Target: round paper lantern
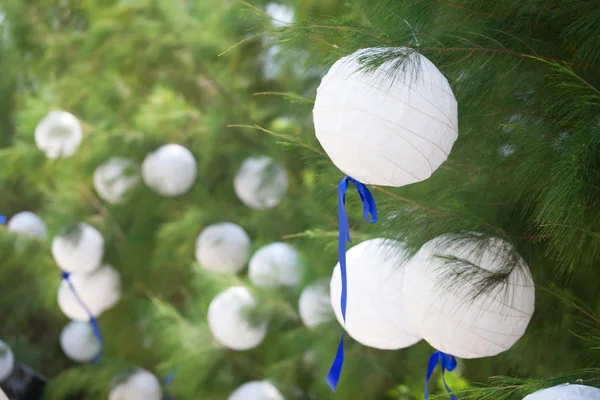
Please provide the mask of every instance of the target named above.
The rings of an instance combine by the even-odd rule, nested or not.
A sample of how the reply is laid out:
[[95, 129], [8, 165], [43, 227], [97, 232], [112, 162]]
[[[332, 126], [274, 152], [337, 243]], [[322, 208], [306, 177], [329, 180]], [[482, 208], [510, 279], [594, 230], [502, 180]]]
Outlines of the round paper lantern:
[[527, 396], [522, 400], [600, 400], [600, 389], [594, 387], [579, 385], [564, 384], [541, 390]]
[[24, 211], [16, 214], [12, 217], [8, 223], [8, 230], [16, 233], [34, 237], [45, 237], [47, 232], [45, 223], [40, 217], [33, 213], [28, 211]]
[[299, 299], [299, 312], [301, 319], [305, 326], [312, 328], [322, 323], [327, 322], [331, 319], [332, 313], [330, 298], [326, 285], [320, 283], [307, 286], [302, 292]]
[[93, 185], [100, 198], [110, 203], [115, 204], [120, 202], [127, 191], [139, 181], [135, 164], [129, 160], [121, 158], [113, 158], [96, 168], [93, 177]]
[[53, 159], [72, 156], [78, 149], [82, 140], [82, 129], [76, 117], [69, 113], [64, 111], [51, 111], [39, 122], [35, 129], [35, 141], [38, 148], [45, 153], [48, 158]]
[[68, 358], [76, 362], [82, 363], [91, 361], [95, 357], [98, 355], [102, 348], [101, 344], [95, 336], [92, 328], [90, 324], [86, 322], [77, 322], [73, 321], [64, 327], [60, 336], [60, 344], [63, 351]]
[[262, 210], [272, 208], [278, 205], [285, 196], [288, 186], [288, 179], [285, 169], [268, 156], [257, 156], [246, 159], [236, 174], [234, 180], [234, 187], [236, 195], [244, 204], [253, 209]]
[[275, 242], [261, 248], [255, 252], [249, 262], [248, 275], [252, 283], [258, 287], [273, 288], [280, 285], [287, 286], [294, 286], [298, 284], [302, 275], [300, 257], [297, 251], [290, 245], [282, 242]]
[[59, 267], [65, 272], [83, 274], [90, 273], [95, 270], [100, 266], [104, 253], [104, 239], [101, 233], [93, 227], [85, 223], [80, 223], [76, 229], [70, 232], [64, 234], [60, 234], [53, 239], [51, 250], [54, 260]]
[[[366, 346], [384, 350], [393, 350], [408, 347], [420, 341], [421, 337], [409, 321], [405, 313], [405, 303], [402, 298], [402, 288], [408, 255], [400, 242], [378, 238], [365, 241], [350, 248], [346, 253], [347, 271], [347, 304], [345, 329], [352, 338]], [[341, 294], [341, 272], [339, 262], [334, 269], [330, 284], [330, 301], [339, 322], [344, 326], [340, 302]]]
[[[97, 317], [103, 312], [111, 308], [117, 303], [120, 298], [121, 292], [121, 283], [119, 274], [112, 266], [106, 265], [88, 275], [71, 275], [70, 280], [78, 295], [81, 300], [93, 315]], [[74, 295], [67, 282], [63, 280], [60, 285], [58, 291], [58, 303], [61, 310], [69, 319], [76, 321], [88, 321], [90, 317]]]
[[109, 395], [109, 400], [162, 400], [162, 390], [160, 382], [154, 374], [144, 370], [139, 370], [123, 381], [115, 386], [111, 391]]
[[295, 13], [294, 9], [282, 4], [276, 3], [270, 3], [266, 5], [265, 11], [272, 19], [272, 24], [277, 28], [291, 25], [294, 20]]
[[190, 190], [196, 180], [197, 174], [197, 163], [192, 153], [184, 147], [176, 144], [169, 144], [161, 147], [157, 150], [147, 155], [142, 164], [142, 176], [145, 183], [149, 188], [158, 194], [165, 197], [173, 197], [181, 195]]
[[235, 350], [249, 350], [259, 345], [263, 340], [266, 334], [266, 323], [255, 325], [251, 325], [247, 320], [245, 313], [248, 308], [256, 305], [256, 301], [247, 288], [239, 286], [228, 288], [215, 297], [209, 305], [207, 317], [209, 327], [216, 341], [228, 348]]
[[243, 228], [231, 222], [224, 222], [211, 225], [207, 227], [201, 232], [196, 241], [196, 248], [195, 255], [198, 262], [203, 268], [217, 272], [226, 273], [236, 273], [241, 271], [245, 267], [249, 257], [250, 251], [250, 238]]
[[283, 396], [274, 385], [267, 381], [252, 381], [242, 385], [229, 396], [228, 400], [285, 400]]
[[[404, 302], [408, 316], [423, 338], [439, 351], [461, 358], [475, 358], [493, 356], [507, 350], [524, 334], [533, 313], [535, 296], [534, 284], [528, 267], [522, 258], [514, 252], [510, 244], [496, 237], [484, 243], [476, 238], [453, 240], [448, 236], [440, 236], [425, 244], [407, 265], [403, 291]], [[506, 281], [481, 294], [481, 284], [494, 273], [508, 273]]]
[[[447, 158], [458, 135], [457, 103], [447, 80], [429, 60], [415, 51], [404, 47], [395, 49], [398, 59], [387, 61], [374, 71], [368, 73], [361, 69], [360, 57], [381, 53], [382, 49], [374, 48], [360, 50], [337, 61], [322, 80], [317, 92], [313, 113], [316, 137], [334, 164], [344, 173], [365, 184], [399, 187], [427, 179]], [[402, 57], [404, 64], [398, 69], [398, 62]], [[384, 49], [387, 53], [392, 49]]]
[[10, 347], [4, 342], [0, 340], [0, 382], [5, 381], [12, 373], [14, 369], [15, 360], [14, 355]]

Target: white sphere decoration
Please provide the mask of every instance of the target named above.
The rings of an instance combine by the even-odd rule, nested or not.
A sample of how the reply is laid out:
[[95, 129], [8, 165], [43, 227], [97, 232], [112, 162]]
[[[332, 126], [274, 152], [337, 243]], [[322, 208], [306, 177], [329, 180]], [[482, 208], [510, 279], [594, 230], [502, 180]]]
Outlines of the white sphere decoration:
[[10, 347], [4, 342], [0, 340], [0, 382], [4, 381], [12, 374], [14, 367], [15, 362], [14, 355]]
[[139, 181], [135, 165], [131, 160], [115, 157], [109, 160], [95, 169], [93, 177], [93, 184], [96, 191], [100, 198], [112, 204], [118, 204], [122, 199], [124, 194]]
[[68, 358], [76, 362], [82, 363], [91, 361], [91, 360], [98, 355], [102, 348], [101, 344], [95, 336], [92, 328], [89, 322], [72, 321], [63, 328], [60, 337], [60, 344], [63, 351]]
[[329, 321], [333, 314], [327, 286], [323, 284], [317, 283], [306, 287], [302, 292], [299, 299], [299, 313], [303, 324], [309, 328], [312, 328], [318, 325]]
[[[350, 336], [363, 345], [384, 350], [394, 350], [408, 347], [420, 341], [421, 337], [410, 322], [405, 312], [406, 303], [402, 299], [402, 291], [406, 263], [409, 256], [400, 242], [378, 238], [365, 241], [350, 248], [346, 253], [347, 271], [347, 303], [345, 329]], [[343, 326], [343, 319], [341, 311], [341, 272], [339, 262], [334, 269], [330, 284], [330, 301], [338, 320]]]
[[51, 250], [54, 260], [59, 267], [65, 272], [83, 274], [88, 274], [95, 270], [100, 266], [104, 253], [104, 239], [101, 233], [96, 229], [90, 225], [85, 223], [80, 223], [74, 231], [64, 234], [60, 234], [53, 239]]
[[145, 370], [138, 370], [126, 380], [117, 385], [110, 391], [109, 400], [162, 400], [162, 392], [161, 383], [155, 375]]
[[[535, 290], [533, 281], [528, 267], [522, 258], [514, 253], [510, 244], [496, 237], [483, 244], [474, 238], [451, 242], [449, 236], [440, 236], [425, 244], [407, 265], [403, 291], [404, 302], [408, 316], [423, 338], [439, 351], [461, 358], [476, 358], [493, 356], [509, 349], [524, 333], [534, 311]], [[494, 272], [510, 273], [505, 283], [479, 294], [479, 285], [483, 278]], [[457, 281], [452, 272], [464, 273], [465, 279]], [[512, 265], [517, 265], [512, 271], [506, 270]]]
[[267, 381], [251, 381], [242, 385], [233, 392], [228, 398], [228, 400], [286, 400], [274, 385]]
[[[121, 294], [121, 281], [119, 273], [111, 266], [106, 265], [88, 275], [71, 275], [69, 278], [79, 297], [92, 314], [97, 317], [103, 312], [113, 307], [119, 301]], [[89, 321], [89, 315], [76, 298], [69, 286], [67, 282], [63, 280], [60, 285], [58, 291], [58, 303], [61, 310], [69, 319], [76, 321]]]
[[16, 233], [34, 237], [45, 237], [47, 232], [46, 226], [44, 222], [40, 217], [33, 213], [28, 211], [24, 211], [16, 214], [12, 217], [8, 223], [8, 230]]
[[258, 249], [249, 261], [248, 273], [250, 281], [257, 287], [268, 288], [273, 288], [280, 285], [291, 287], [295, 286], [299, 283], [302, 274], [301, 265], [301, 259], [299, 254], [291, 245], [281, 242], [275, 242]]
[[267, 156], [254, 156], [246, 159], [236, 174], [234, 180], [234, 189], [237, 196], [244, 204], [253, 209], [262, 210], [275, 207], [280, 204], [287, 191], [288, 185], [288, 178], [285, 169], [271, 158]]
[[142, 176], [145, 183], [149, 188], [158, 194], [165, 197], [173, 197], [181, 195], [190, 190], [194, 183], [197, 177], [197, 163], [193, 155], [189, 150], [182, 146], [177, 144], [167, 144], [146, 156], [142, 165]]
[[266, 322], [255, 326], [249, 323], [244, 313], [247, 308], [252, 307], [256, 305], [256, 301], [248, 289], [240, 286], [235, 286], [224, 290], [213, 299], [208, 308], [207, 318], [209, 327], [216, 341], [222, 345], [228, 348], [239, 351], [252, 349], [260, 344], [263, 340], [266, 334]]
[[295, 16], [295, 10], [292, 8], [282, 4], [276, 3], [270, 3], [266, 5], [265, 11], [272, 19], [272, 23], [274, 26], [279, 28], [291, 25], [293, 23]]
[[196, 241], [196, 247], [195, 254], [197, 262], [204, 268], [215, 272], [226, 273], [237, 273], [244, 269], [248, 260], [250, 253], [250, 238], [243, 228], [231, 222], [223, 222], [210, 225], [201, 232]]
[[523, 400], [600, 400], [600, 389], [593, 387], [574, 384], [564, 384], [541, 390], [540, 390], [525, 397]]
[[38, 148], [45, 153], [48, 158], [53, 159], [72, 156], [78, 149], [81, 143], [83, 135], [79, 120], [73, 115], [64, 111], [51, 111], [39, 122], [35, 129], [35, 141]]
[[392, 50], [377, 48], [362, 49], [337, 61], [322, 80], [317, 92], [313, 113], [316, 137], [334, 164], [344, 173], [365, 184], [399, 187], [427, 179], [447, 158], [458, 135], [457, 103], [447, 79], [427, 58], [409, 48], [395, 48], [398, 58], [407, 57], [397, 73], [393, 70], [399, 60], [387, 61], [376, 70], [368, 73], [361, 69], [359, 59], [364, 56]]

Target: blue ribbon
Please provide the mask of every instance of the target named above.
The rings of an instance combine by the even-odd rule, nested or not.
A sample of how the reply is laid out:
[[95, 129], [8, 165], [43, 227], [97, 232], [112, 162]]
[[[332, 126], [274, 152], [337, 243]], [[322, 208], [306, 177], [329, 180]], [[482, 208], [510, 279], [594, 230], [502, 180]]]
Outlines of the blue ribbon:
[[457, 397], [453, 394], [451, 390], [448, 386], [445, 380], [444, 374], [446, 370], [450, 372], [456, 368], [457, 364], [455, 357], [451, 355], [439, 351], [435, 351], [430, 357], [428, 364], [427, 374], [426, 378], [424, 395], [424, 399], [427, 400], [429, 397], [428, 391], [429, 381], [433, 373], [439, 362], [442, 372], [442, 380], [445, 387], [451, 399], [452, 400], [457, 400]]
[[[354, 183], [358, 192], [363, 205], [363, 211], [364, 217], [369, 223], [373, 223], [377, 222], [378, 216], [375, 202], [373, 196], [365, 185], [358, 181], [350, 177], [344, 177], [338, 185], [338, 209], [339, 227], [338, 250], [339, 261], [342, 281], [341, 306], [341, 310], [344, 322], [345, 323], [346, 317], [347, 289], [346, 252], [346, 241], [351, 242], [348, 220], [345, 208], [345, 197], [350, 182]], [[340, 377], [344, 359], [344, 339], [345, 333], [343, 333], [338, 348], [336, 355], [328, 374], [326, 380], [328, 384], [334, 392]]]
[[82, 300], [75, 289], [70, 278], [70, 273], [66, 272], [62, 272], [62, 278], [68, 283], [69, 287], [73, 294], [75, 298], [88, 314], [90, 318], [89, 322], [92, 328], [94, 335], [100, 344], [101, 348], [99, 352], [92, 361], [93, 364], [97, 364], [100, 358], [104, 342], [96, 319], [92, 313]]
[[164, 378], [163, 385], [165, 387], [166, 397], [165, 395], [165, 400], [172, 400], [172, 396], [169, 392], [169, 387], [173, 380], [176, 374], [176, 370], [175, 370], [171, 372]]
[[0, 215], [0, 224], [5, 224], [7, 220], [7, 217], [3, 215]]

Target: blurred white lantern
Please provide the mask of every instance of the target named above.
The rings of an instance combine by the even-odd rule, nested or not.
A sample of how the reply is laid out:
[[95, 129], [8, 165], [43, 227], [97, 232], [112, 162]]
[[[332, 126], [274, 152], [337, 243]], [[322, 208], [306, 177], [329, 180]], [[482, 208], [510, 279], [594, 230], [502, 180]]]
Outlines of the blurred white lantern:
[[276, 27], [283, 27], [291, 25], [294, 21], [295, 13], [294, 9], [282, 4], [274, 3], [270, 3], [266, 5], [265, 11], [272, 19], [272, 24]]
[[98, 355], [102, 348], [101, 344], [96, 337], [89, 322], [77, 322], [73, 321], [66, 325], [63, 329], [60, 336], [60, 344], [63, 351], [68, 358], [76, 362], [82, 363], [91, 361]]
[[301, 260], [298, 253], [293, 247], [286, 243], [280, 242], [275, 242], [258, 249], [249, 261], [248, 274], [252, 283], [258, 287], [269, 288], [273, 288], [280, 285], [287, 286], [294, 286], [298, 284], [301, 278], [302, 273], [301, 268]]
[[541, 390], [540, 390], [527, 396], [522, 400], [600, 400], [600, 389], [594, 387], [579, 385], [564, 384]]
[[272, 208], [276, 206], [281, 202], [285, 195], [288, 187], [288, 179], [285, 169], [271, 158], [267, 156], [248, 157], [237, 172], [234, 179], [234, 187], [236, 195], [244, 204], [253, 209], [262, 210]]
[[[347, 271], [347, 301], [345, 329], [351, 337], [363, 345], [384, 350], [392, 350], [409, 347], [422, 339], [408, 319], [405, 310], [406, 303], [402, 299], [402, 291], [406, 263], [409, 256], [400, 242], [378, 238], [365, 241], [350, 248], [346, 253]], [[330, 283], [330, 301], [339, 322], [343, 325], [343, 319], [341, 311], [341, 272], [339, 262], [335, 267]]]
[[38, 148], [45, 153], [48, 158], [53, 159], [72, 156], [78, 149], [82, 140], [82, 130], [79, 122], [76, 117], [69, 113], [64, 111], [51, 111], [37, 124], [35, 131], [35, 141]]
[[[393, 49], [367, 48], [337, 61], [322, 80], [317, 92], [313, 113], [316, 136], [333, 163], [344, 173], [365, 184], [399, 187], [427, 179], [447, 158], [458, 135], [457, 102], [445, 77], [428, 59], [412, 50], [404, 47]], [[359, 59], [367, 55], [380, 54], [382, 50], [388, 53], [392, 50], [396, 52], [397, 59], [385, 62], [376, 70], [368, 73], [361, 69]], [[400, 58], [404, 58], [402, 67], [396, 68]]]
[[[111, 266], [106, 265], [88, 275], [71, 275], [69, 278], [78, 296], [95, 318], [103, 312], [113, 307], [119, 301], [121, 294], [121, 282], [119, 273]], [[67, 282], [63, 280], [60, 285], [58, 291], [58, 303], [61, 310], [69, 319], [76, 321], [88, 321], [90, 317], [85, 309], [76, 298]]]
[[258, 325], [252, 325], [247, 321], [246, 310], [256, 305], [256, 301], [247, 288], [239, 286], [235, 286], [225, 290], [215, 297], [209, 305], [207, 317], [209, 327], [216, 341], [228, 348], [235, 350], [249, 350], [259, 345], [263, 340], [266, 334], [266, 323], [262, 323]]
[[155, 375], [145, 370], [138, 370], [124, 381], [115, 386], [110, 392], [109, 396], [109, 400], [162, 400], [162, 390], [161, 383]]
[[283, 396], [274, 385], [267, 381], [252, 381], [242, 385], [231, 394], [228, 398], [228, 400], [285, 400]]
[[312, 328], [322, 323], [327, 322], [331, 319], [333, 312], [327, 286], [324, 284], [318, 283], [306, 287], [302, 292], [299, 299], [299, 312], [301, 319], [305, 326]]
[[45, 237], [47, 232], [45, 223], [40, 217], [33, 213], [28, 211], [24, 211], [16, 214], [12, 217], [8, 223], [8, 230], [10, 231], [28, 236], [39, 237]]
[[173, 197], [181, 195], [190, 190], [196, 180], [197, 174], [197, 163], [192, 153], [184, 147], [176, 144], [168, 144], [147, 155], [142, 164], [142, 174], [145, 184], [152, 190], [162, 196], [167, 197]]
[[135, 164], [129, 160], [115, 157], [96, 168], [93, 177], [93, 185], [99, 197], [108, 202], [114, 204], [119, 203], [126, 192], [139, 181]]
[[4, 342], [0, 340], [0, 382], [2, 382], [8, 378], [12, 374], [14, 367], [15, 362], [13, 353], [10, 347]]
[[65, 272], [83, 274], [91, 273], [100, 266], [104, 253], [104, 239], [101, 233], [93, 227], [85, 223], [80, 223], [76, 229], [65, 234], [59, 234], [53, 240], [51, 250], [54, 260], [59, 267]]
[[236, 273], [241, 271], [245, 267], [249, 257], [250, 251], [250, 238], [243, 228], [233, 223], [226, 222], [211, 225], [207, 227], [201, 232], [196, 241], [196, 246], [195, 255], [198, 262], [203, 268], [217, 272], [226, 273]]
[[[425, 244], [407, 265], [403, 291], [404, 302], [408, 316], [423, 338], [439, 351], [461, 358], [475, 358], [493, 356], [507, 350], [524, 334], [534, 310], [535, 291], [534, 284], [528, 267], [522, 258], [514, 252], [511, 245], [496, 237], [483, 243], [475, 238], [451, 241], [449, 236], [440, 236]], [[495, 273], [507, 274], [506, 280], [482, 294], [481, 288], [487, 278]]]

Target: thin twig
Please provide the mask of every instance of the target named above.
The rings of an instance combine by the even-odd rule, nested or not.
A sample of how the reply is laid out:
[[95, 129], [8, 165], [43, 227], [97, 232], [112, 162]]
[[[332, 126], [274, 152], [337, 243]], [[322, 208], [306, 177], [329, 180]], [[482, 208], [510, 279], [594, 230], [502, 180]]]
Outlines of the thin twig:
[[306, 148], [323, 156], [325, 156], [325, 153], [302, 142], [298, 140], [288, 136], [271, 131], [262, 127], [258, 125], [248, 125], [232, 124], [227, 127], [232, 127], [252, 129], [259, 130], [277, 137], [287, 140], [300, 146]]
[[591, 319], [598, 324], [600, 324], [600, 319], [594, 316], [589, 312], [584, 309], [573, 301], [550, 289], [545, 287], [538, 287], [541, 289], [557, 297], [567, 304], [576, 309]]

